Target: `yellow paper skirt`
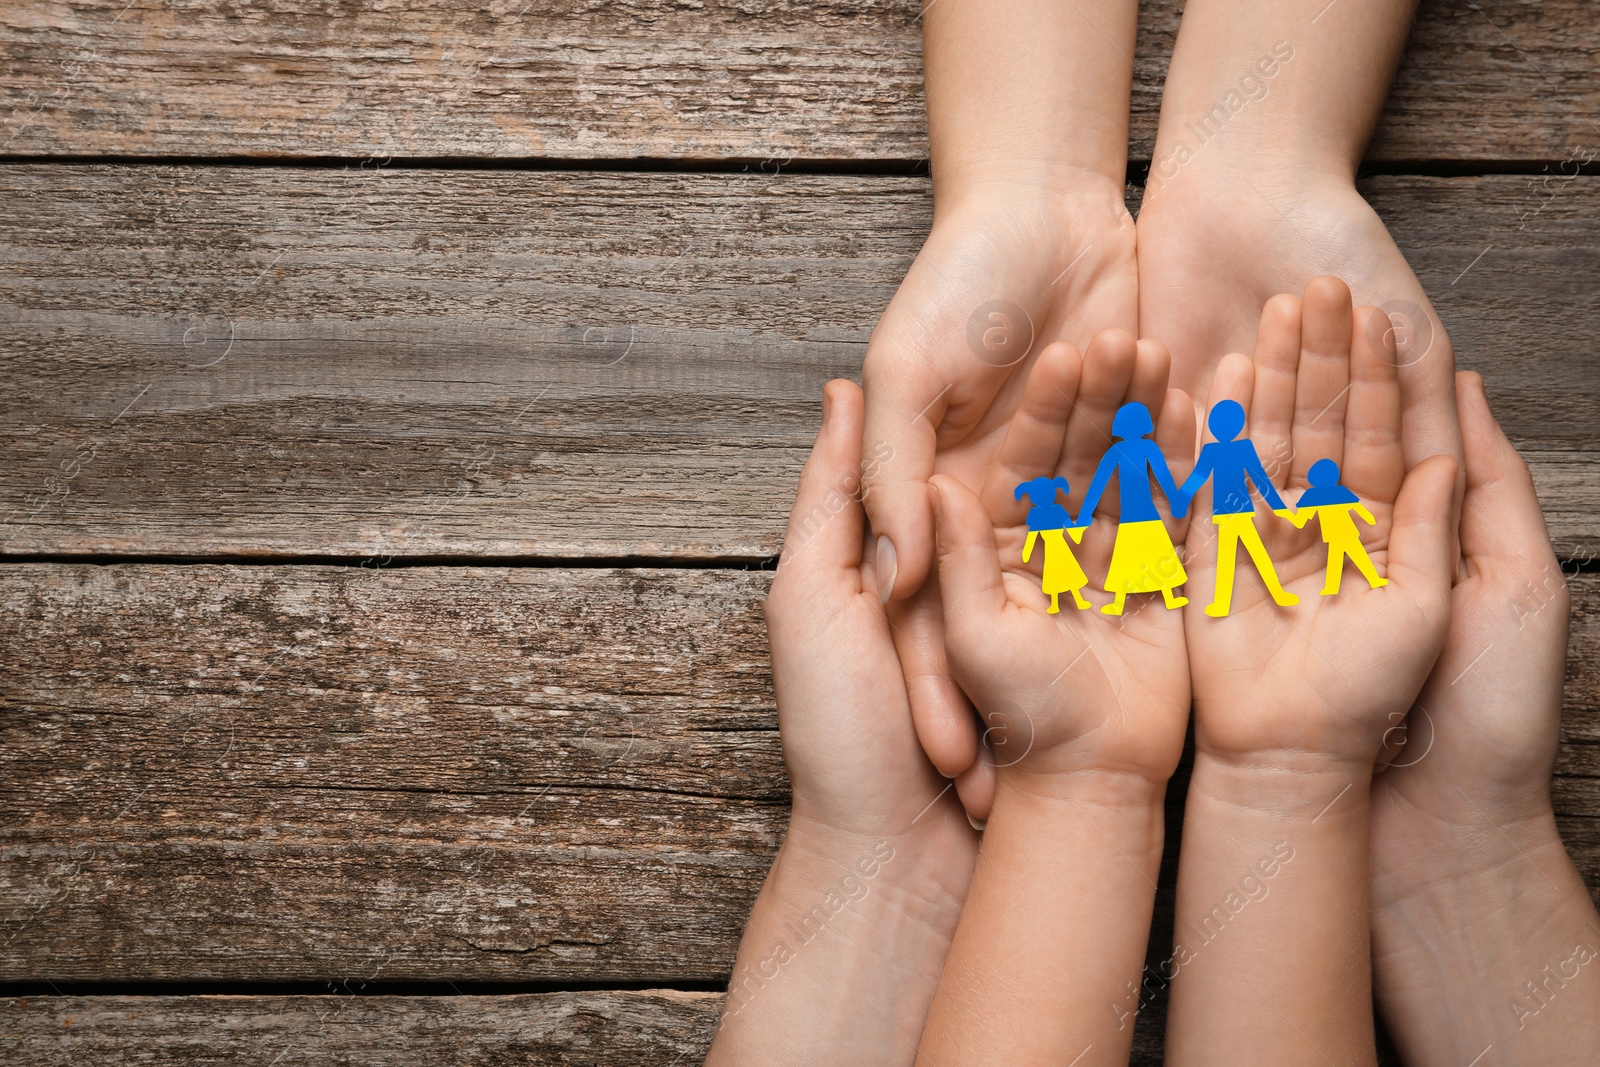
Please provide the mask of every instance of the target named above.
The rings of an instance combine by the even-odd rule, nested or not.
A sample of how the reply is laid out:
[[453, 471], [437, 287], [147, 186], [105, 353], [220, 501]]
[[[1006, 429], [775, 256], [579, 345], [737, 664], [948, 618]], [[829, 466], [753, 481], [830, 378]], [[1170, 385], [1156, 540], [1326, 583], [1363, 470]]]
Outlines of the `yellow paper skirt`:
[[1057, 594], [1083, 588], [1088, 584], [1088, 579], [1065, 540], [1064, 531], [1060, 529], [1039, 531], [1044, 551], [1044, 563], [1041, 587], [1046, 594]]
[[1105, 591], [1115, 593], [1140, 593], [1175, 588], [1186, 581], [1187, 575], [1162, 521], [1151, 520], [1119, 524], [1104, 587]]

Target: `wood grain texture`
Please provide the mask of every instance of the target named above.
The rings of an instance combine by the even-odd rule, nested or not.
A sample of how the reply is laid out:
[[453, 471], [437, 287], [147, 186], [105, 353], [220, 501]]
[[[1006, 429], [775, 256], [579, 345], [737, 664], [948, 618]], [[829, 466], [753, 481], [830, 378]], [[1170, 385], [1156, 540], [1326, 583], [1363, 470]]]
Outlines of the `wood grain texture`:
[[[322, 1067], [333, 1062], [347, 1067], [388, 1067], [396, 1062], [476, 1067], [691, 1067], [704, 1061], [724, 997], [720, 994], [654, 990], [641, 992], [605, 991], [501, 996], [115, 996], [0, 999], [0, 1058], [34, 1067], [92, 1064], [155, 1064], [182, 1067]], [[1161, 1067], [1161, 1033], [1141, 1016], [1129, 1067]]]
[[52, 997], [0, 1000], [0, 1060], [37, 1067], [73, 1064], [252, 1065], [259, 1067], [323, 1067], [327, 1065], [449, 1064], [453, 1067], [622, 1067], [690, 1067], [703, 1061], [723, 997], [719, 994], [657, 990], [637, 992], [607, 991], [492, 996], [310, 996]]
[[[291, 556], [756, 559], [774, 555], [827, 378], [857, 374], [871, 328], [915, 254], [931, 220], [926, 180], [852, 177], [13, 165], [0, 169], [0, 348], [8, 388], [0, 397], [0, 552]], [[1364, 184], [1453, 331], [1460, 366], [1484, 371], [1497, 412], [1532, 463], [1561, 553], [1582, 558], [1600, 549], [1600, 449], [1592, 419], [1600, 399], [1600, 289], [1600, 179], [1379, 177]]]
[[6, 927], [0, 978], [363, 979], [712, 980], [728, 972], [741, 927], [787, 821], [786, 795], [758, 606], [767, 578], [750, 573], [439, 569], [381, 573], [353, 568], [21, 567], [0, 574], [4, 648], [29, 650], [27, 670], [2, 672], [0, 912]]
[[[704, 570], [286, 567], [21, 564], [0, 567], [0, 648], [27, 649], [27, 669], [0, 671], [0, 980], [495, 981], [685, 982], [725, 980], [746, 915], [785, 826], [787, 799], [759, 609], [767, 574]], [[1555, 794], [1564, 834], [1590, 887], [1600, 884], [1600, 575], [1577, 578], [1567, 709]], [[1153, 952], [1165, 959], [1176, 851], [1169, 847]], [[1176, 832], [1181, 781], [1168, 820]]]
[[[226, 0], [17, 0], [0, 13], [0, 52], [8, 73], [0, 87], [3, 151], [14, 155], [435, 157], [584, 159], [913, 160], [927, 156], [917, 0], [769, 2], [752, 0], [586, 2], [582, 0], [493, 0], [468, 7], [436, 0], [274, 0], [266, 4]], [[1600, 57], [1595, 11], [1585, 0], [1423, 0], [1406, 57], [1369, 156], [1375, 160], [1560, 160], [1592, 152], [1600, 93], [1591, 76]], [[1131, 153], [1147, 160], [1182, 2], [1145, 3], [1135, 63]], [[1335, 10], [1285, 38], [1301, 54], [1340, 29]]]

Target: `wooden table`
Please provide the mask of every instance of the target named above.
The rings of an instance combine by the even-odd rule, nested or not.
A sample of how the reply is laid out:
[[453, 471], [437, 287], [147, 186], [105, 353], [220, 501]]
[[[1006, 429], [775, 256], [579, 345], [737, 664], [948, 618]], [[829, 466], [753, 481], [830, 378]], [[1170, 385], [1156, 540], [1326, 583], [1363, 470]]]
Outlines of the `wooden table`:
[[[0, 165], [0, 444], [0, 994], [0, 1060], [9, 1063], [427, 1063], [694, 1064], [707, 1045], [743, 920], [783, 831], [787, 800], [758, 608], [825, 379], [858, 373], [867, 337], [930, 223], [917, 9], [912, 0], [770, 4], [494, 0], [490, 5], [210, 0], [16, 0], [1, 11]], [[1590, 886], [1600, 886], [1600, 569], [1591, 564], [1600, 541], [1600, 178], [1579, 164], [1600, 155], [1599, 19], [1587, 0], [1425, 0], [1363, 183], [1449, 324], [1461, 366], [1483, 371], [1510, 433], [1531, 461], [1577, 600], [1556, 796], [1563, 831]], [[1146, 2], [1136, 72], [1133, 153], [1146, 160], [1179, 4]], [[1161, 1004], [1141, 1019], [1138, 1063], [1159, 1063]], [[1169, 939], [1174, 832], [1153, 945]]]

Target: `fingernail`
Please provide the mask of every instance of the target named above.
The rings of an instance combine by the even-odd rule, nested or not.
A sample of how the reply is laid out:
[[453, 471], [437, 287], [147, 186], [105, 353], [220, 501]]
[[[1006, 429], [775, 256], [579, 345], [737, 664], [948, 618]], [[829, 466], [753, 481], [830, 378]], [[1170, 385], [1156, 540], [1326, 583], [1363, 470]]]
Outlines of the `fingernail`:
[[896, 551], [892, 542], [887, 535], [880, 535], [877, 541], [875, 560], [876, 573], [880, 588], [880, 603], [886, 607], [892, 595], [897, 574], [897, 560]]
[[825, 428], [829, 420], [832, 405], [831, 398], [825, 387], [823, 394], [821, 406], [822, 410], [822, 422]]
[[974, 830], [981, 833], [985, 830], [986, 826], [987, 820], [979, 820], [974, 818], [970, 813], [966, 813], [966, 817], [969, 824]]

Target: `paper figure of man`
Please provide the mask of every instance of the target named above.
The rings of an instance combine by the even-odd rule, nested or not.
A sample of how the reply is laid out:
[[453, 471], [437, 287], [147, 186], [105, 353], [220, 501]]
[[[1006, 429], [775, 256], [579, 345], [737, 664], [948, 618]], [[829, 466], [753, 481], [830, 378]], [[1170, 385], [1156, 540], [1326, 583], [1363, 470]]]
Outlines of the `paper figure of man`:
[[1245, 413], [1238, 401], [1224, 400], [1212, 407], [1207, 422], [1215, 440], [1202, 447], [1193, 471], [1179, 491], [1175, 506], [1178, 516], [1186, 513], [1189, 502], [1210, 477], [1213, 481], [1213, 522], [1218, 528], [1216, 587], [1213, 600], [1204, 610], [1210, 617], [1225, 617], [1230, 613], [1238, 550], [1241, 542], [1248, 552], [1275, 603], [1283, 607], [1298, 604], [1298, 597], [1284, 589], [1254, 523], [1254, 508], [1250, 488], [1251, 482], [1275, 513], [1288, 510], [1271, 481], [1251, 440], [1235, 440], [1245, 426]]

